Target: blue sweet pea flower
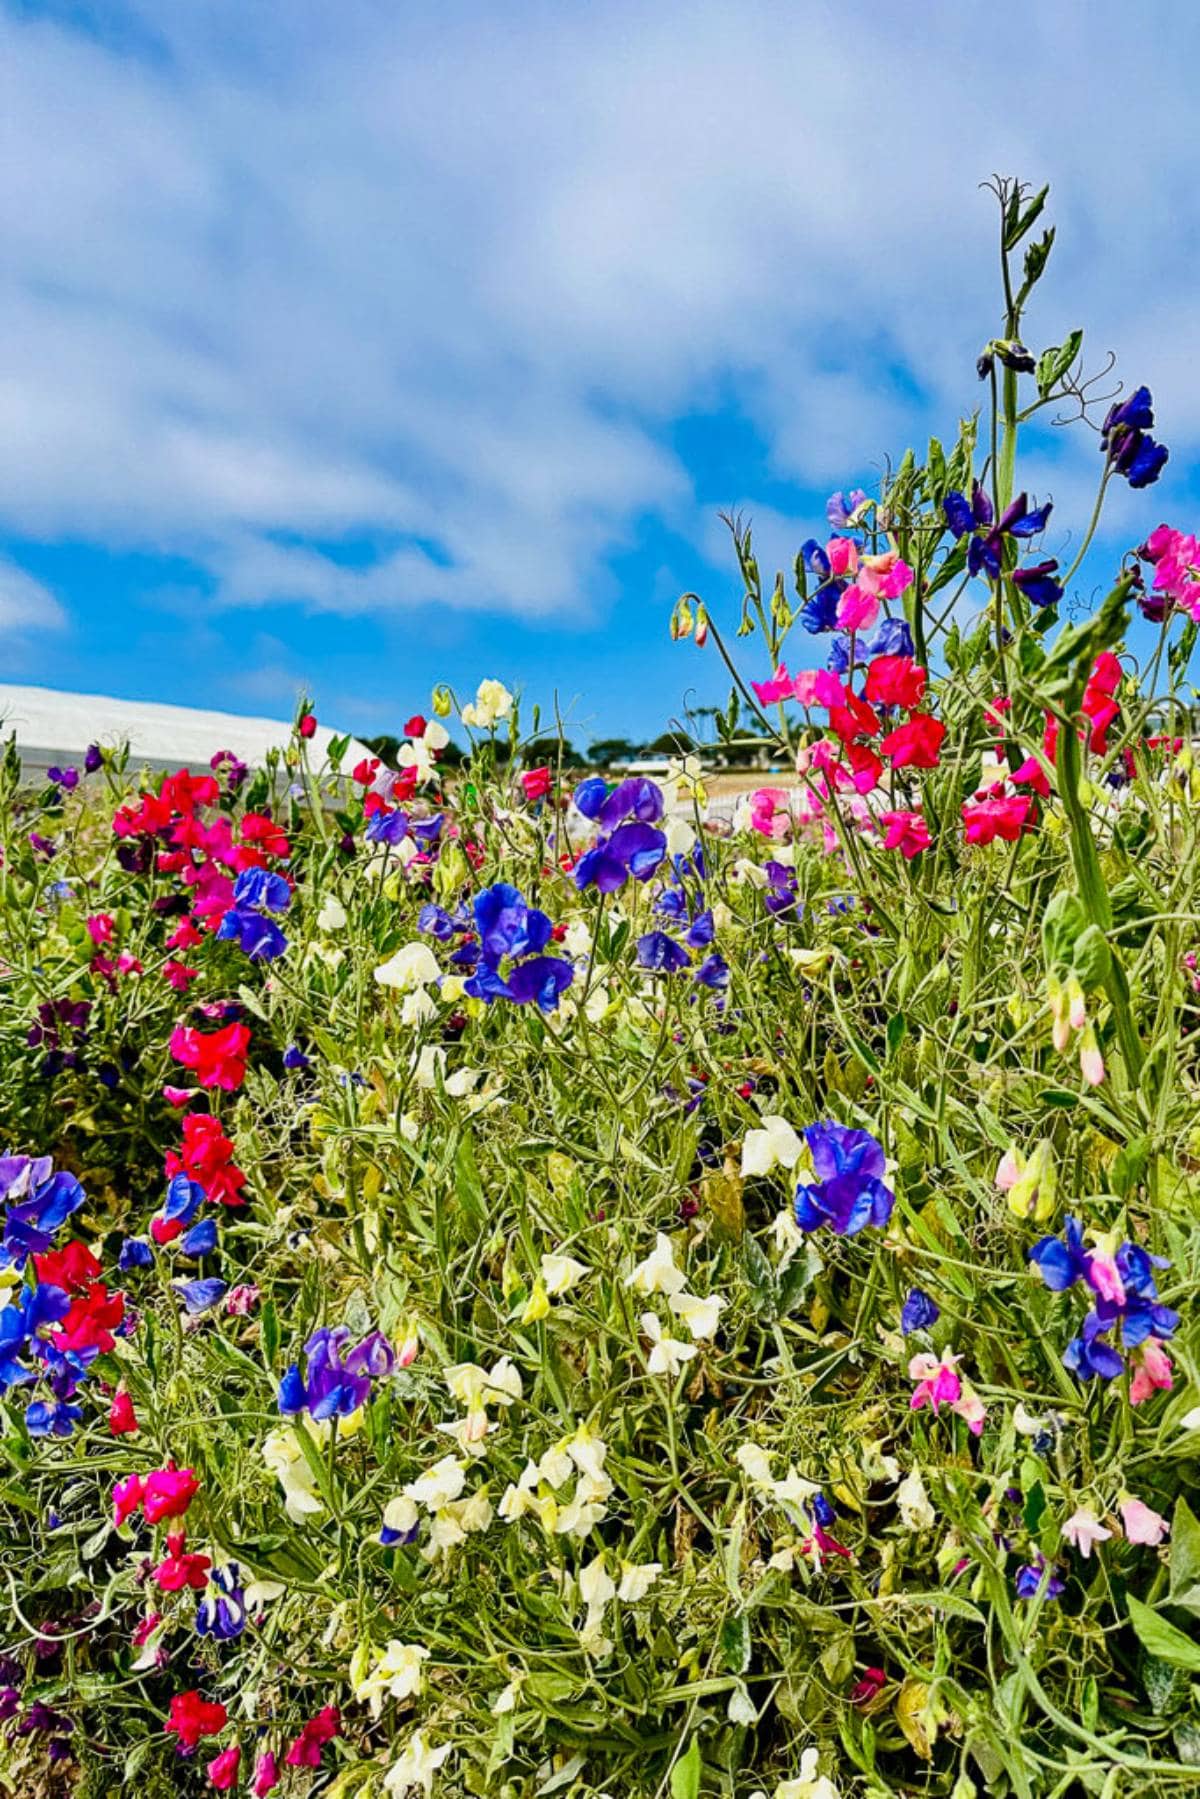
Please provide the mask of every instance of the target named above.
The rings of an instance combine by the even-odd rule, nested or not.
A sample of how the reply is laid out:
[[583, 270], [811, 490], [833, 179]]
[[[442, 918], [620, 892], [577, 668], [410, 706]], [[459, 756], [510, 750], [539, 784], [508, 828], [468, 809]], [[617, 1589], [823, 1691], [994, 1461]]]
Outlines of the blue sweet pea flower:
[[713, 991], [719, 991], [728, 986], [730, 973], [728, 964], [719, 952], [713, 951], [698, 967], [693, 977], [694, 982]]
[[1050, 1234], [1043, 1238], [1029, 1251], [1029, 1260], [1034, 1263], [1047, 1287], [1056, 1292], [1067, 1290], [1079, 1280], [1086, 1279], [1090, 1259], [1083, 1247], [1081, 1225], [1078, 1219], [1068, 1215], [1062, 1241]]
[[1147, 434], [1154, 421], [1152, 397], [1148, 388], [1140, 385], [1125, 402], [1111, 407], [1102, 428], [1101, 447], [1112, 469], [1125, 477], [1132, 488], [1143, 488], [1155, 482], [1169, 458], [1169, 450]]
[[31, 1436], [40, 1437], [51, 1435], [62, 1438], [71, 1435], [75, 1426], [82, 1417], [82, 1408], [60, 1401], [34, 1401], [28, 1407], [25, 1414], [25, 1426]]
[[194, 1316], [203, 1314], [218, 1304], [227, 1290], [227, 1284], [218, 1278], [205, 1278], [188, 1281], [173, 1281], [171, 1285], [182, 1301], [188, 1314]]
[[572, 984], [574, 973], [572, 965], [563, 958], [551, 956], [536, 956], [515, 966], [507, 977], [507, 997], [517, 1004], [535, 1003], [544, 1014], [556, 1011], [560, 995]]
[[311, 1065], [311, 1059], [294, 1043], [287, 1046], [282, 1055], [282, 1063], [285, 1069], [292, 1071], [302, 1071], [308, 1069]]
[[292, 895], [290, 885], [284, 876], [259, 867], [254, 867], [245, 870], [237, 876], [234, 886], [234, 902], [239, 906], [280, 911], [286, 910], [290, 904]]
[[1057, 1600], [1065, 1589], [1065, 1582], [1055, 1571], [1053, 1565], [1048, 1565], [1040, 1554], [1036, 1554], [1033, 1561], [1019, 1569], [1015, 1582], [1016, 1596], [1022, 1600], [1032, 1600], [1041, 1591], [1046, 1600]]
[[805, 1136], [818, 1182], [797, 1185], [794, 1204], [796, 1221], [802, 1231], [812, 1231], [827, 1223], [838, 1235], [854, 1235], [868, 1224], [881, 1229], [889, 1220], [894, 1204], [894, 1193], [883, 1181], [887, 1163], [882, 1147], [870, 1133], [828, 1122], [806, 1126]]
[[118, 1258], [118, 1268], [124, 1273], [136, 1268], [152, 1267], [154, 1256], [150, 1245], [146, 1240], [139, 1238], [126, 1238], [122, 1243]]
[[195, 1225], [183, 1238], [180, 1244], [181, 1253], [188, 1258], [200, 1259], [214, 1252], [217, 1246], [217, 1225], [211, 1217]]
[[477, 894], [474, 903], [474, 914], [483, 959], [494, 966], [506, 957], [518, 958], [542, 950], [549, 940], [552, 928], [550, 918], [543, 912], [527, 905], [518, 889], [506, 883], [497, 883]]
[[655, 972], [675, 973], [689, 965], [691, 959], [687, 951], [664, 931], [656, 930], [645, 934], [638, 939], [636, 947], [636, 960], [641, 968]]
[[608, 785], [602, 776], [592, 776], [586, 778], [575, 787], [572, 797], [576, 809], [590, 820], [595, 820], [606, 799], [608, 792]]
[[166, 1222], [178, 1222], [187, 1225], [193, 1221], [206, 1197], [204, 1188], [181, 1172], [169, 1181], [161, 1216]]
[[246, 1626], [247, 1614], [239, 1567], [235, 1562], [211, 1570], [209, 1587], [197, 1605], [196, 1620], [196, 1634], [210, 1637], [216, 1641], [228, 1641], [241, 1635]]
[[575, 883], [581, 891], [593, 885], [602, 893], [616, 892], [631, 877], [640, 881], [649, 880], [666, 855], [666, 839], [663, 832], [646, 823], [632, 822], [620, 826], [590, 849], [579, 859], [574, 872]]
[[940, 1309], [931, 1297], [920, 1288], [912, 1288], [904, 1302], [901, 1313], [901, 1333], [907, 1335], [918, 1330], [928, 1330], [937, 1320], [940, 1315]]

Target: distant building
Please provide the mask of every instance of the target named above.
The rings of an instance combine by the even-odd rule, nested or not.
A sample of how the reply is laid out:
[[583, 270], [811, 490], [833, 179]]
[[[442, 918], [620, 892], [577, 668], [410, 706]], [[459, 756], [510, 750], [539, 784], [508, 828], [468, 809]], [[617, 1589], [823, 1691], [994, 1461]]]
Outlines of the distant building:
[[[264, 764], [268, 750], [285, 746], [292, 732], [290, 722], [149, 702], [133, 701], [33, 687], [0, 684], [0, 739], [15, 733], [24, 771], [37, 776], [53, 765], [80, 764], [89, 743], [111, 748], [127, 742], [131, 767], [153, 770], [208, 769], [215, 753], [226, 749], [253, 768]], [[337, 732], [320, 724], [308, 747], [314, 764], [322, 763]], [[348, 769], [369, 753], [361, 742], [351, 739], [342, 765]]]

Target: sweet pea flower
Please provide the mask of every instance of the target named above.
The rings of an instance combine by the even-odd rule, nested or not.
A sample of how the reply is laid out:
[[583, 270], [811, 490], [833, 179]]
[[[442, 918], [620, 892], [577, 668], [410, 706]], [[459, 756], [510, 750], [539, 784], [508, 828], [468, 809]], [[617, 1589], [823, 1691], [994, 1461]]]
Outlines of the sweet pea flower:
[[586, 1265], [571, 1256], [547, 1253], [542, 1255], [540, 1267], [541, 1279], [548, 1296], [557, 1297], [569, 1291], [590, 1271]]
[[513, 707], [513, 694], [497, 679], [484, 679], [479, 685], [474, 703], [469, 703], [462, 708], [461, 715], [464, 723], [471, 727], [491, 730], [501, 720], [508, 717]]
[[1040, 1139], [1027, 1159], [1016, 1146], [1011, 1147], [1002, 1158], [996, 1170], [995, 1185], [1007, 1194], [1009, 1207], [1016, 1216], [1043, 1223], [1053, 1215], [1056, 1197], [1056, 1178], [1052, 1142], [1048, 1139]]
[[260, 1754], [255, 1765], [253, 1791], [254, 1799], [263, 1799], [279, 1785], [280, 1777], [275, 1756], [272, 1752], [267, 1751]]
[[165, 1731], [178, 1737], [178, 1747], [181, 1754], [193, 1753], [203, 1737], [218, 1734], [228, 1721], [228, 1711], [222, 1702], [206, 1702], [196, 1688], [174, 1696], [171, 1700]]
[[144, 1516], [147, 1524], [153, 1525], [167, 1518], [184, 1516], [201, 1484], [191, 1469], [166, 1468], [152, 1472], [145, 1479], [143, 1501]]
[[789, 1170], [795, 1167], [804, 1152], [804, 1143], [791, 1124], [779, 1114], [766, 1114], [763, 1118], [761, 1126], [747, 1131], [742, 1143], [741, 1172], [743, 1179], [768, 1174], [777, 1164]]
[[652, 1345], [647, 1364], [650, 1374], [663, 1374], [669, 1378], [677, 1376], [685, 1364], [699, 1353], [694, 1344], [675, 1339], [664, 1334], [661, 1323], [655, 1314], [646, 1311], [640, 1318], [642, 1333], [649, 1338]]
[[1085, 1560], [1090, 1558], [1092, 1548], [1099, 1543], [1111, 1539], [1113, 1532], [1103, 1525], [1091, 1507], [1084, 1506], [1077, 1509], [1062, 1527], [1062, 1535]]
[[1131, 1544], [1158, 1547], [1169, 1533], [1171, 1524], [1166, 1518], [1133, 1496], [1127, 1496], [1118, 1504], [1126, 1537]]
[[686, 1276], [674, 1261], [674, 1248], [670, 1238], [665, 1233], [657, 1232], [655, 1250], [633, 1269], [625, 1279], [625, 1285], [641, 1295], [649, 1296], [655, 1293], [670, 1295], [680, 1293], [686, 1285]]
[[906, 860], [911, 860], [930, 847], [931, 839], [927, 823], [921, 813], [916, 811], [899, 810], [882, 812], [878, 816], [878, 823], [884, 833], [884, 849], [890, 851], [899, 849]]
[[1141, 1404], [1158, 1390], [1170, 1391], [1173, 1386], [1173, 1368], [1167, 1350], [1157, 1337], [1151, 1335], [1133, 1355], [1134, 1369], [1130, 1386], [1130, 1403], [1135, 1406]]
[[392, 1766], [384, 1778], [384, 1788], [396, 1799], [419, 1787], [427, 1799], [432, 1794], [434, 1778], [438, 1770], [452, 1753], [453, 1745], [446, 1743], [434, 1748], [427, 1741], [423, 1731], [418, 1728], [410, 1737], [401, 1756]]
[[770, 679], [764, 682], [750, 682], [761, 705], [767, 705], [781, 702], [792, 696], [794, 689], [793, 679], [789, 674], [785, 664], [781, 664]]
[[241, 1755], [240, 1745], [234, 1744], [219, 1754], [205, 1765], [213, 1787], [220, 1791], [228, 1791], [237, 1785]]

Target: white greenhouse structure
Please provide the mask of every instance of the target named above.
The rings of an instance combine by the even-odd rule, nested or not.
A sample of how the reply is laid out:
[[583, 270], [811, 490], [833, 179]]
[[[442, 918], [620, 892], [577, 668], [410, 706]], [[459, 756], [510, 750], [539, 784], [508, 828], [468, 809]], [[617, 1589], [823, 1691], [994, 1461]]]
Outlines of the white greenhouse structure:
[[[252, 768], [262, 766], [269, 750], [286, 746], [292, 731], [290, 722], [151, 702], [134, 701], [27, 686], [0, 684], [0, 740], [15, 734], [24, 772], [36, 776], [52, 766], [81, 765], [87, 746], [93, 742], [110, 749], [128, 743], [130, 768], [207, 770], [216, 751], [228, 750]], [[308, 748], [315, 767], [324, 763], [329, 744], [339, 733], [320, 724]], [[369, 751], [352, 738], [342, 764], [348, 770]]]

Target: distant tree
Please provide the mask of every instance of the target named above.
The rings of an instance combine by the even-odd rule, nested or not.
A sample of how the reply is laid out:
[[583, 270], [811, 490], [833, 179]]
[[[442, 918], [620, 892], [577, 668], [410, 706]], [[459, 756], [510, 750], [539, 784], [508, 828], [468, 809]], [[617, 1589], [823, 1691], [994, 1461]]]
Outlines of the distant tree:
[[657, 756], [681, 756], [691, 752], [692, 744], [690, 737], [682, 731], [669, 730], [661, 734], [646, 746], [648, 752]]
[[361, 739], [367, 749], [388, 767], [394, 769], [398, 766], [397, 756], [402, 740], [391, 734], [383, 734], [373, 737], [365, 737]]
[[560, 756], [564, 766], [578, 766], [582, 758], [568, 739], [559, 740], [556, 736], [534, 738], [524, 746], [523, 757], [527, 764], [534, 766], [543, 764], [556, 765]]
[[639, 747], [627, 739], [621, 738], [610, 738], [595, 741], [589, 747], [587, 758], [590, 764], [599, 767], [604, 767], [635, 758], [639, 753]]

